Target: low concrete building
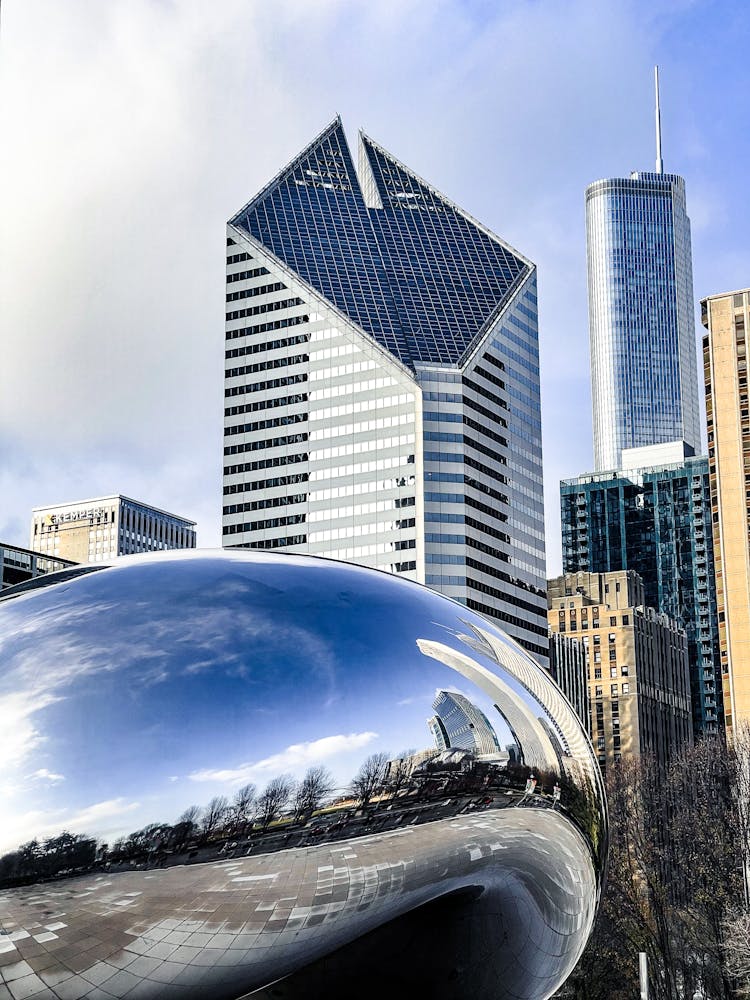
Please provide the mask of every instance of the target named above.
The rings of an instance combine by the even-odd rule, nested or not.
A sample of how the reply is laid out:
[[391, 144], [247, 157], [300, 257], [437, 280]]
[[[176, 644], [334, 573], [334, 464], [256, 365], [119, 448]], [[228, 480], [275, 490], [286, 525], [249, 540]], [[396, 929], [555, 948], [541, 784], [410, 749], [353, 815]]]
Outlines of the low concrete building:
[[195, 522], [121, 495], [114, 495], [99, 498], [33, 508], [30, 541], [31, 548], [51, 557], [69, 559], [84, 563], [105, 562], [115, 556], [169, 549], [196, 548]]
[[28, 549], [5, 543], [0, 543], [0, 591], [43, 575], [75, 565], [75, 563], [69, 560], [49, 557]]

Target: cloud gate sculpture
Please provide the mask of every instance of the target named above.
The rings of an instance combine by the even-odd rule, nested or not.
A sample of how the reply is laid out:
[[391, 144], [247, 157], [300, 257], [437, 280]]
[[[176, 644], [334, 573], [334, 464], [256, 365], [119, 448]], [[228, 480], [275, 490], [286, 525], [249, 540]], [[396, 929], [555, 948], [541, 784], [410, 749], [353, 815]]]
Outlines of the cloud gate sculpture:
[[127, 557], [107, 566], [78, 567], [12, 589], [0, 603], [0, 996], [52, 998], [177, 998], [422, 996], [487, 1000], [549, 998], [571, 972], [590, 934], [602, 887], [607, 831], [603, 787], [590, 744], [570, 705], [542, 669], [493, 623], [422, 586], [373, 570], [313, 557], [225, 551]]

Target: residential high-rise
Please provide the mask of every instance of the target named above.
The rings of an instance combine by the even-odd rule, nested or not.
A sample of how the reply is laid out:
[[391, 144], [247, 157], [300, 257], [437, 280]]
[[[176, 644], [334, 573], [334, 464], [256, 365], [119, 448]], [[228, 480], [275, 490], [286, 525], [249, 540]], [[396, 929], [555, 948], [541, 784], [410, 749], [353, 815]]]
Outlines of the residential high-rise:
[[747, 361], [747, 336], [750, 329], [750, 288], [735, 292], [707, 297], [701, 302], [702, 322], [708, 331], [703, 341], [711, 499], [721, 662], [726, 726], [730, 737], [738, 725], [750, 723], [750, 409], [748, 401]]
[[674, 620], [687, 634], [694, 732], [719, 731], [723, 722], [716, 594], [714, 584], [714, 548], [712, 536], [708, 459], [690, 458], [670, 464], [582, 475], [561, 482], [563, 569], [564, 573], [635, 570], [643, 580], [646, 604]]
[[357, 174], [338, 117], [227, 224], [227, 252], [223, 544], [311, 553], [364, 563], [418, 580], [495, 619], [544, 663], [547, 649], [536, 285], [535, 266], [364, 135], [360, 136]]
[[195, 522], [120, 495], [99, 498], [34, 508], [32, 514], [30, 547], [40, 553], [57, 558], [70, 559], [80, 563], [102, 562], [120, 555], [170, 549], [196, 548]]
[[659, 764], [668, 765], [678, 751], [692, 742], [691, 710], [686, 635], [674, 622], [644, 605], [644, 588], [640, 577], [633, 570], [608, 573], [570, 573], [549, 582], [549, 622], [551, 630], [578, 638], [587, 649], [589, 696], [591, 711], [590, 733], [602, 770], [624, 756], [650, 754]]
[[695, 334], [690, 225], [686, 210], [684, 179], [662, 171], [660, 136], [657, 130], [657, 172], [635, 172], [628, 178], [597, 180], [586, 189], [586, 214], [594, 449], [595, 471], [621, 468], [622, 450], [684, 440], [690, 455], [700, 451], [701, 426]]

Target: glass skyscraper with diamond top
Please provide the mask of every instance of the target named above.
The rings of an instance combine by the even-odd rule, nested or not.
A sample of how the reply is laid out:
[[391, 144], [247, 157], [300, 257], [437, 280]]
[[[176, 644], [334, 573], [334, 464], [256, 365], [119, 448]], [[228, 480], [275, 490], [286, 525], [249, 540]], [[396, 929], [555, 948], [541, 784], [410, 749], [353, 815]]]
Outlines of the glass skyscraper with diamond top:
[[546, 664], [547, 650], [536, 282], [535, 265], [361, 133], [357, 170], [338, 117], [227, 224], [223, 538], [224, 545], [315, 554], [361, 563], [418, 580], [491, 617]]
[[692, 275], [690, 224], [686, 211], [684, 179], [674, 174], [635, 172], [629, 178], [599, 180], [586, 189], [586, 213], [595, 471], [621, 468], [622, 450], [684, 440], [689, 455], [700, 452], [700, 413]]

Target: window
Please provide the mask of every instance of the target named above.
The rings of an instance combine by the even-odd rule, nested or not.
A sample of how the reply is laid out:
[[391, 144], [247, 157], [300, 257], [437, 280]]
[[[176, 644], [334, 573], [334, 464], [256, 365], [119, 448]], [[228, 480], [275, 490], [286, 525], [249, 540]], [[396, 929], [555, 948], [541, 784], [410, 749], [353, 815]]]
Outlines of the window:
[[623, 682], [622, 685], [622, 694], [626, 695], [629, 694], [629, 682]]
[[618, 693], [618, 685], [616, 684], [612, 684], [610, 689], [610, 693], [612, 697], [617, 697]]
[[624, 676], [628, 676], [629, 672], [629, 666], [624, 664], [621, 668], [621, 674], [624, 678]]
[[610, 647], [609, 652], [609, 657], [610, 661], [616, 660], [616, 649]]
[[594, 654], [594, 663], [598, 663], [597, 664], [601, 662], [601, 654], [599, 651], [595, 651]]
[[612, 678], [616, 678], [618, 674], [617, 673], [617, 666], [615, 665], [610, 667], [610, 677]]
[[596, 667], [594, 673], [595, 679], [601, 679], [602, 675], [602, 671], [600, 666]]
[[616, 621], [616, 617], [612, 616], [609, 618], [609, 622], [610, 626], [615, 626], [617, 622]]
[[598, 684], [595, 688], [595, 697], [597, 698], [601, 698], [602, 696], [602, 686]]
[[622, 618], [622, 624], [624, 625], [628, 625], [629, 623], [629, 616], [627, 615], [623, 615]]
[[608, 635], [608, 641], [611, 643], [615, 643], [616, 639], [616, 633], [612, 632], [611, 631]]

